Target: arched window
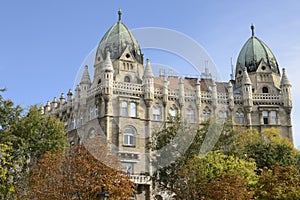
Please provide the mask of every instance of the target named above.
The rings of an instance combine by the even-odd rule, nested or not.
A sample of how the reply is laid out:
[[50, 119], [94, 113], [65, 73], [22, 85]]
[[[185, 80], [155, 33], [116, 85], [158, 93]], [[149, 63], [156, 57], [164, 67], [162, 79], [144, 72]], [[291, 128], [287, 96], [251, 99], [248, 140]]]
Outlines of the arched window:
[[220, 111], [219, 112], [219, 119], [221, 122], [225, 122], [227, 118], [227, 112], [222, 110]]
[[171, 122], [172, 121], [174, 121], [177, 114], [177, 109], [174, 107], [170, 107], [169, 112]]
[[236, 113], [235, 119], [236, 117], [236, 122], [242, 125], [244, 124], [244, 113], [240, 110], [239, 109]]
[[128, 103], [125, 101], [124, 100], [121, 104], [121, 115], [124, 116], [128, 116]]
[[194, 111], [192, 107], [189, 107], [186, 111], [186, 118], [188, 123], [195, 123], [195, 115]]
[[210, 119], [211, 111], [207, 106], [203, 111], [203, 121], [205, 122], [209, 120]]
[[124, 78], [124, 82], [126, 82], [130, 83], [130, 77], [129, 76], [125, 76]]
[[127, 146], [135, 146], [135, 136], [136, 132], [134, 128], [132, 127], [126, 127], [123, 132], [124, 137], [123, 138], [123, 144]]
[[130, 117], [136, 117], [137, 116], [136, 113], [137, 113], [136, 110], [136, 103], [135, 102], [131, 102], [130, 105]]
[[159, 106], [154, 106], [153, 109], [152, 114], [153, 116], [152, 117], [154, 121], [160, 121], [161, 119], [161, 110]]
[[262, 89], [262, 93], [269, 93], [268, 87], [263, 87]]

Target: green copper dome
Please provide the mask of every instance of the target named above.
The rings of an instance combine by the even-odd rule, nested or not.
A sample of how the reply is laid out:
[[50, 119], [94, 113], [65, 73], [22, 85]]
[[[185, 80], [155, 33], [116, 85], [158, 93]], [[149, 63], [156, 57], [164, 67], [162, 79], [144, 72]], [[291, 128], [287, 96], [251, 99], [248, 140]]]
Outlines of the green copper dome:
[[116, 59], [120, 58], [120, 57], [126, 48], [128, 48], [130, 52], [138, 62], [142, 63], [142, 56], [139, 44], [138, 43], [134, 36], [128, 28], [121, 21], [121, 12], [119, 9], [118, 15], [119, 13], [119, 18], [118, 22], [109, 29], [104, 36], [100, 42], [98, 48], [98, 53], [100, 50], [102, 55], [105, 59], [106, 55], [106, 51], [110, 51], [111, 59]]
[[274, 55], [268, 46], [254, 35], [254, 27], [255, 26], [251, 25], [252, 33], [252, 35], [247, 41], [242, 48], [238, 57], [237, 63], [237, 67], [239, 64], [242, 68], [246, 67], [248, 72], [255, 72], [257, 69], [259, 65], [262, 60], [269, 66], [274, 73], [280, 74], [278, 64]]

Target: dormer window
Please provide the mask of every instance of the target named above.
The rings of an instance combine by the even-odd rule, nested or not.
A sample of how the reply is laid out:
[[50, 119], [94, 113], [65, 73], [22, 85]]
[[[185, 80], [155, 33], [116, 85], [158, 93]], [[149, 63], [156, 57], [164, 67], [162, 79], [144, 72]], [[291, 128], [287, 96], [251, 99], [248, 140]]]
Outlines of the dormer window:
[[124, 82], [126, 82], [130, 83], [130, 77], [129, 76], [125, 76], [124, 78]]
[[262, 93], [269, 93], [268, 87], [263, 87], [262, 89]]

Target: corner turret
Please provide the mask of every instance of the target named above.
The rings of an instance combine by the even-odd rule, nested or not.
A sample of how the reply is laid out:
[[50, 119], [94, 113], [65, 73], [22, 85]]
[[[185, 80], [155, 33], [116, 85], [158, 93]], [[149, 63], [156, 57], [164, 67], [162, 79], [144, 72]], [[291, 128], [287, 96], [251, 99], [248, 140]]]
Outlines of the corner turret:
[[144, 98], [148, 104], [152, 101], [154, 100], [154, 77], [150, 63], [150, 61], [148, 58], [146, 61], [146, 66], [144, 72], [143, 79], [143, 83], [145, 92], [145, 96]]
[[285, 68], [283, 68], [282, 71], [281, 86], [280, 86], [281, 88], [283, 101], [286, 108], [290, 108], [291, 110], [292, 106], [292, 102], [291, 89], [291, 84], [286, 74]]

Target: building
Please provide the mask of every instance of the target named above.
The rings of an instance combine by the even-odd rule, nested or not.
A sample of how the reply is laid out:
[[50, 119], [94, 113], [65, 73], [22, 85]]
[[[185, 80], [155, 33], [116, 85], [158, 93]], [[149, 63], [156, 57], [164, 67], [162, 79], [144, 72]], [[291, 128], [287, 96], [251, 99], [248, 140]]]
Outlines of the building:
[[249, 128], [261, 130], [266, 128], [275, 127], [281, 130], [281, 135], [293, 141], [292, 135], [291, 112], [292, 108], [291, 85], [284, 69], [280, 70], [277, 60], [267, 45], [254, 35], [254, 25], [251, 26], [252, 34], [241, 49], [237, 60], [235, 77], [227, 82], [215, 82], [207, 70], [200, 79], [183, 77], [169, 76], [164, 75], [155, 77], [149, 60], [144, 63], [144, 56], [138, 43], [134, 36], [121, 20], [121, 11], [119, 11], [119, 20], [108, 30], [99, 43], [94, 63], [94, 76], [91, 80], [88, 70], [88, 66], [85, 66], [80, 83], [73, 92], [69, 91], [66, 98], [63, 92], [59, 99], [55, 98], [42, 107], [42, 113], [57, 115], [65, 124], [65, 128], [69, 131], [70, 145], [79, 144], [84, 137], [92, 138], [98, 134], [105, 135], [107, 140], [111, 142], [118, 153], [127, 172], [131, 174], [131, 179], [137, 184], [138, 190], [137, 199], [149, 199], [150, 182], [146, 175], [151, 171], [151, 160], [146, 145], [152, 133], [153, 129], [162, 126], [173, 117], [180, 113], [182, 117], [186, 119], [188, 123], [199, 123], [213, 117], [223, 120], [229, 120], [234, 124], [238, 124]]

